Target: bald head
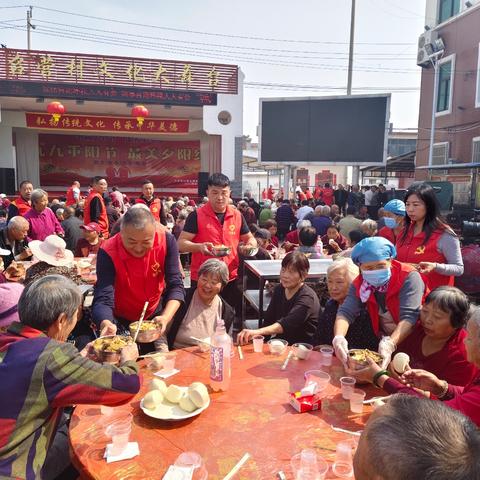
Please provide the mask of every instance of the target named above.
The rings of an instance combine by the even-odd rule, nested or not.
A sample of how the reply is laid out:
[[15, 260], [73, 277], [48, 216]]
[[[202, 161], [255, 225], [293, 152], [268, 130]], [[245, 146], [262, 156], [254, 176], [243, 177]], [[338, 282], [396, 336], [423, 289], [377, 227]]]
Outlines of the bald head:
[[24, 218], [20, 216], [16, 216], [11, 218], [8, 224], [8, 236], [10, 240], [20, 241], [26, 238], [29, 229], [29, 225], [28, 221]]

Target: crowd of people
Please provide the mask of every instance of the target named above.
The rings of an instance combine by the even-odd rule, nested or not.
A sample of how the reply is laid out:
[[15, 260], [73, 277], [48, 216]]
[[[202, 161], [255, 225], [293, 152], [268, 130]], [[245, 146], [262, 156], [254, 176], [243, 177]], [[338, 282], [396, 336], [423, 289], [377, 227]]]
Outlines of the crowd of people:
[[[402, 199], [389, 198], [383, 185], [362, 188], [324, 185], [313, 190], [297, 188], [295, 199], [283, 198], [283, 192], [266, 188], [260, 205], [249, 195], [234, 203], [228, 177], [217, 172], [209, 177], [205, 199], [158, 197], [151, 181], [145, 179], [136, 199], [129, 199], [114, 186], [109, 193], [106, 178], [94, 177], [86, 195], [75, 180], [64, 196], [49, 201], [48, 193], [26, 181], [20, 184], [18, 197], [10, 202], [1, 196], [4, 224], [0, 229], [0, 380], [13, 394], [0, 398], [0, 477], [62, 479], [69, 462], [65, 407], [81, 403], [111, 405], [126, 403], [140, 390], [141, 375], [135, 361], [141, 352], [164, 351], [196, 345], [194, 338], [211, 338], [221, 318], [235, 342], [246, 345], [256, 334], [310, 344], [316, 348], [331, 344], [347, 372], [359, 381], [372, 383], [392, 394], [399, 393], [371, 417], [356, 453], [355, 474], [358, 479], [449, 478], [480, 478], [479, 457], [467, 453], [479, 448], [480, 395], [480, 311], [453, 282], [464, 272], [459, 237], [441, 217], [434, 189], [426, 183], [413, 184]], [[156, 342], [125, 347], [119, 367], [95, 362], [91, 358], [91, 341], [95, 336], [128, 334], [130, 323], [137, 321], [146, 305], [145, 318], [156, 322], [162, 334]], [[250, 277], [243, 264], [248, 260], [281, 260], [279, 281], [269, 284], [270, 301], [262, 326], [246, 328], [242, 314], [243, 287], [258, 288], [258, 279]], [[83, 283], [79, 263], [83, 257], [95, 266], [96, 279], [91, 309], [82, 309], [83, 299], [77, 286]], [[348, 357], [351, 348], [375, 350], [382, 356], [381, 365], [371, 361], [365, 369], [353, 370]], [[369, 450], [381, 451], [389, 441], [409, 462], [366, 462]], [[323, 258], [331, 260], [325, 282], [308, 279], [311, 262]], [[395, 372], [390, 361], [397, 352], [406, 352], [411, 360], [405, 372]], [[429, 459], [412, 447], [413, 441], [431, 446]], [[433, 443], [427, 436], [445, 425], [445, 438]], [[463, 463], [442, 454], [442, 447], [461, 456]], [[405, 431], [414, 437], [403, 442]], [[89, 327], [78, 333], [81, 322]]]

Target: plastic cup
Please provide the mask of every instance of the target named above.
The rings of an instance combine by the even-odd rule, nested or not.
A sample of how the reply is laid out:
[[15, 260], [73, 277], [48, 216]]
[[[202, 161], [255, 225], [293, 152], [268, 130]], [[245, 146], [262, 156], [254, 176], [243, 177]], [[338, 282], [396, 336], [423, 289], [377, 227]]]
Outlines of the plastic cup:
[[351, 441], [345, 441], [343, 442], [339, 442], [336, 447], [336, 454], [335, 461], [332, 467], [332, 470], [335, 475], [340, 478], [349, 478], [353, 476], [353, 467], [352, 448], [353, 446]]
[[127, 412], [114, 416], [111, 422], [106, 426], [105, 431], [106, 435], [112, 439], [112, 446], [109, 451], [109, 454], [113, 456], [118, 456], [125, 450], [128, 444], [131, 430], [132, 414]]
[[254, 352], [257, 353], [261, 353], [263, 352], [264, 336], [260, 335], [255, 335], [253, 338], [253, 344]]
[[331, 366], [332, 364], [333, 354], [334, 350], [333, 347], [327, 346], [325, 346], [320, 348], [321, 360], [321, 364], [325, 366]]
[[164, 357], [164, 361], [162, 370], [166, 372], [169, 372], [175, 369], [175, 354], [166, 354]]
[[350, 396], [350, 409], [352, 413], [362, 413], [363, 411], [363, 401], [365, 400], [366, 392], [362, 391], [363, 390], [354, 389]]
[[321, 370], [312, 370], [305, 372], [304, 377], [306, 381], [305, 386], [307, 386], [313, 383], [317, 383], [317, 387], [314, 393], [320, 392], [324, 390], [330, 381], [331, 378], [329, 374]]
[[114, 411], [114, 407], [109, 406], [101, 405], [101, 414], [106, 416], [110, 416], [112, 415]]
[[208, 477], [208, 473], [205, 467], [204, 462], [202, 458], [198, 453], [191, 451], [187, 452], [183, 452], [176, 460], [174, 464], [175, 466], [187, 468], [193, 468], [193, 473], [192, 480], [206, 480]]
[[317, 455], [315, 451], [311, 449], [305, 449], [300, 453], [291, 458], [291, 465], [295, 480], [324, 480], [329, 467], [327, 462], [322, 457]]
[[341, 377], [340, 380], [342, 397], [346, 400], [349, 400], [351, 395], [354, 391], [354, 387], [356, 382], [356, 379], [352, 377]]

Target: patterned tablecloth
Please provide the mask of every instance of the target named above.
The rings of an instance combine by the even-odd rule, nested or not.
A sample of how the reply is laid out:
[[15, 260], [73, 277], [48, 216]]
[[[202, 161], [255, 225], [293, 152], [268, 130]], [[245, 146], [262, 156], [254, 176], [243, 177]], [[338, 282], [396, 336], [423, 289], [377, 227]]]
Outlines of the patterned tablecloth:
[[[364, 414], [351, 414], [348, 401], [342, 399], [338, 380], [343, 374], [343, 369], [336, 359], [331, 367], [320, 367], [331, 374], [331, 383], [327, 388], [321, 411], [299, 414], [289, 404], [288, 392], [298, 390], [304, 383], [303, 372], [319, 368], [320, 355], [314, 351], [308, 360], [291, 360], [285, 372], [280, 369], [286, 355], [278, 356], [253, 352], [253, 346], [243, 347], [244, 360], [240, 360], [236, 349], [232, 364], [232, 381], [228, 392], [211, 393], [211, 403], [208, 409], [196, 417], [179, 422], [165, 422], [148, 417], [139, 409], [139, 402], [148, 389], [153, 374], [142, 365], [143, 383], [141, 391], [126, 408], [131, 409], [134, 417], [130, 441], [138, 442], [141, 454], [133, 459], [107, 464], [103, 457], [108, 439], [103, 431], [103, 420], [99, 406], [78, 406], [73, 413], [70, 429], [72, 453], [74, 462], [81, 474], [81, 478], [108, 480], [119, 479], [161, 479], [168, 468], [182, 451], [197, 451], [203, 458], [211, 480], [222, 479], [247, 451], [252, 456], [236, 476], [236, 480], [275, 479], [279, 470], [284, 471], [288, 479], [293, 478], [290, 466], [290, 458], [304, 448], [313, 448], [332, 465], [336, 443], [353, 437], [349, 434], [333, 432], [331, 425], [354, 431], [362, 430], [371, 412], [371, 407], [364, 407]], [[209, 355], [194, 347], [177, 352], [176, 366], [182, 371], [165, 382], [186, 386], [196, 380], [209, 384]], [[367, 398], [380, 394], [373, 387], [367, 386]], [[330, 468], [326, 478], [335, 478]]]

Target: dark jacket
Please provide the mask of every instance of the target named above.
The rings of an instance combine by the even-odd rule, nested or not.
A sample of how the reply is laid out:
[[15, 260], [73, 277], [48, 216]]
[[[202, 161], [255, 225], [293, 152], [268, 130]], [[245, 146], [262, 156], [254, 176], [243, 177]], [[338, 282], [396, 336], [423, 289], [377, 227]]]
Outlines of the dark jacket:
[[6, 269], [13, 261], [15, 256], [20, 254], [28, 247], [27, 240], [16, 241], [12, 250], [12, 246], [7, 243], [8, 240], [7, 233], [8, 226], [6, 225], [0, 229], [0, 248], [13, 252], [9, 255], [3, 256], [4, 268]]
[[[180, 308], [177, 311], [173, 319], [170, 330], [167, 334], [168, 346], [171, 351], [174, 347], [174, 342], [181, 324], [187, 312], [195, 290], [190, 288], [186, 296], [185, 302], [181, 304]], [[226, 301], [222, 299], [222, 318], [224, 321], [226, 330], [228, 333], [233, 323], [234, 317], [235, 315], [234, 310]]]

